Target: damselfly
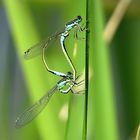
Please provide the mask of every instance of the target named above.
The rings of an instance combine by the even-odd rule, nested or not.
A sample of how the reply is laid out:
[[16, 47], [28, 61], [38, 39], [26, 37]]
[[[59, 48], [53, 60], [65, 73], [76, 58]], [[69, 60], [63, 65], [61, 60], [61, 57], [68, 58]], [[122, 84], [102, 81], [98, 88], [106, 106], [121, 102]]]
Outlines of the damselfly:
[[78, 75], [74, 81], [73, 76], [74, 75], [70, 72], [69, 72], [58, 82], [57, 83], [57, 84], [46, 94], [34, 104], [29, 108], [26, 110], [20, 115], [17, 118], [15, 122], [15, 126], [16, 128], [20, 128], [27, 124], [35, 118], [45, 107], [49, 101], [52, 95], [53, 95], [58, 89], [61, 93], [66, 94], [70, 91], [72, 91], [72, 93], [77, 94], [81, 92], [82, 91], [77, 91], [77, 93], [74, 89], [75, 86], [80, 86], [84, 82], [83, 80], [79, 82], [77, 82], [77, 81], [79, 77]]
[[82, 21], [82, 17], [81, 16], [77, 16], [74, 20], [71, 21], [66, 24], [65, 25], [62, 31], [54, 33], [54, 34], [46, 39], [30, 48], [27, 51], [26, 50], [24, 55], [25, 59], [29, 59], [37, 55], [42, 53], [42, 58], [46, 68], [48, 71], [58, 76], [64, 77], [65, 75], [64, 73], [58, 72], [53, 70], [49, 68], [46, 62], [45, 57], [45, 52], [46, 48], [50, 45], [50, 43], [58, 37], [60, 37], [60, 42], [62, 49], [63, 52], [69, 64], [73, 71], [73, 78], [75, 81], [76, 75], [76, 71], [74, 66], [67, 52], [65, 45], [65, 40], [68, 36], [70, 31], [74, 28], [75, 28], [75, 30], [74, 34], [75, 38], [78, 38], [78, 34], [77, 36], [78, 31], [82, 32], [82, 31], [86, 30], [86, 28], [81, 26], [80, 23]]

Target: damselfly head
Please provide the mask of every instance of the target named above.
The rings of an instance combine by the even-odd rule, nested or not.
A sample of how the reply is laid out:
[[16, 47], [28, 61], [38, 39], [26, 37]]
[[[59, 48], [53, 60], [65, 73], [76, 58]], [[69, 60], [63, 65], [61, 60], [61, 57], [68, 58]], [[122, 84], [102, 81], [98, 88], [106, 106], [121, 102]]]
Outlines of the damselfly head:
[[82, 17], [81, 16], [77, 16], [77, 19], [82, 20]]
[[73, 79], [73, 73], [71, 72], [67, 72], [67, 77], [71, 79]]
[[77, 16], [76, 21], [74, 22], [79, 23], [82, 21], [82, 17], [81, 16]]

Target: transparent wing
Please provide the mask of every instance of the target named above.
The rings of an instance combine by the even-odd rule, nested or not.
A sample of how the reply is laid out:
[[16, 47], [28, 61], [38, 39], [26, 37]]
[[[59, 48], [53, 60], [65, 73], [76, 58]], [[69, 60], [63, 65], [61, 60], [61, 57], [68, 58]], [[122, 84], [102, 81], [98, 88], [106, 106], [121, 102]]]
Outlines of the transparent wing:
[[25, 51], [24, 54], [24, 58], [26, 59], [30, 59], [34, 57], [39, 55], [40, 54], [41, 54], [43, 47], [47, 46], [46, 47], [47, 49], [48, 39], [47, 39], [45, 40], [44, 40], [36, 44], [30, 48]]
[[29, 108], [22, 113], [22, 114], [18, 116], [15, 122], [15, 126], [16, 128], [20, 128], [27, 124], [31, 121], [44, 109], [48, 102], [49, 102], [50, 98], [57, 89], [57, 85], [55, 86], [46, 94], [39, 100]]
[[45, 47], [47, 49], [49, 45], [50, 47], [50, 44], [53, 44], [61, 33], [62, 32], [56, 32], [55, 34], [48, 38], [36, 44], [30, 48], [25, 51], [24, 54], [24, 58], [26, 59], [30, 59], [39, 55], [42, 53], [42, 49]]

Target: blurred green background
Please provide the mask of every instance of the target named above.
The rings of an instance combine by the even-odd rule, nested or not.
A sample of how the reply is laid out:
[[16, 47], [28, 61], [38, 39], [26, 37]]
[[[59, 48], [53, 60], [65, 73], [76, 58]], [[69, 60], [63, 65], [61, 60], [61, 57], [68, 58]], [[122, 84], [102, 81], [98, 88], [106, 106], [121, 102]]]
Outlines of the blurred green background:
[[[86, 120], [84, 118], [87, 110], [87, 140], [122, 140], [135, 139], [138, 127], [140, 123], [140, 85], [139, 87], [140, 79], [140, 38], [140, 0], [132, 0], [115, 33], [111, 42], [106, 43], [103, 38], [103, 32], [119, 1], [117, 0], [85, 0], [81, 1], [67, 0], [4, 0], [0, 2], [0, 140], [84, 140]], [[28, 61], [23, 58], [24, 51], [36, 43], [49, 36], [56, 31], [60, 29], [69, 21], [75, 18], [77, 15], [81, 15], [84, 23], [88, 20], [88, 34], [82, 33], [77, 34], [81, 37], [88, 37], [84, 40], [74, 40], [72, 30], [66, 42], [66, 47], [71, 58], [76, 68], [77, 74], [84, 74], [85, 64], [85, 55], [88, 54], [84, 49], [89, 46], [89, 92], [84, 95], [74, 95], [71, 93], [64, 95], [57, 92], [52, 98], [44, 111], [34, 120], [28, 125], [20, 129], [14, 128], [14, 122], [17, 116], [30, 106], [52, 88], [60, 78], [53, 75], [47, 72], [42, 61], [41, 55]], [[59, 44], [48, 49], [46, 54], [47, 62], [51, 68], [65, 73], [71, 70], [64, 57]], [[85, 96], [88, 96], [88, 109], [85, 111]]]

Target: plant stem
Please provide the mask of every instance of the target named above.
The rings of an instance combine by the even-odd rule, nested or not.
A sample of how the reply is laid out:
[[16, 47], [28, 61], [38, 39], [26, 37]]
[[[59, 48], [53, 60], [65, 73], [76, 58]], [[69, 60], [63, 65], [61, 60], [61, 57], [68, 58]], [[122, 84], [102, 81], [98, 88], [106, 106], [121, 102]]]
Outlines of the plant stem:
[[[86, 42], [85, 53], [86, 51], [85, 56], [85, 108], [84, 112], [85, 110], [84, 114], [85, 112], [84, 117], [84, 128], [83, 139], [86, 140], [87, 138], [87, 122], [88, 108], [88, 88], [89, 80], [88, 82], [89, 72], [89, 42], [88, 44], [89, 40], [89, 35], [87, 31], [86, 33]], [[89, 0], [87, 0], [86, 3], [86, 21], [88, 21], [88, 12]], [[86, 27], [88, 30], [88, 22], [86, 22]]]

